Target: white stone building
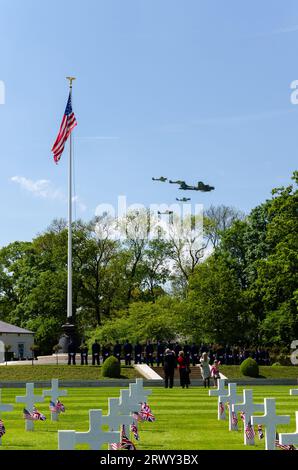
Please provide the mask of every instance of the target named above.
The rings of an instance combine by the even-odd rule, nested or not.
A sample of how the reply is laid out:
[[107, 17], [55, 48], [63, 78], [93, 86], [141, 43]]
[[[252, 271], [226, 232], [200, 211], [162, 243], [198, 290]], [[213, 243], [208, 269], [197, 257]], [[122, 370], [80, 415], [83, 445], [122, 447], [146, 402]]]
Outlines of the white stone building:
[[[31, 331], [0, 321], [0, 351], [4, 351], [6, 344], [11, 346], [10, 352], [12, 352], [14, 356], [14, 359], [23, 359], [32, 358], [32, 352], [30, 348], [34, 343], [34, 333]], [[0, 353], [0, 361], [2, 355]]]

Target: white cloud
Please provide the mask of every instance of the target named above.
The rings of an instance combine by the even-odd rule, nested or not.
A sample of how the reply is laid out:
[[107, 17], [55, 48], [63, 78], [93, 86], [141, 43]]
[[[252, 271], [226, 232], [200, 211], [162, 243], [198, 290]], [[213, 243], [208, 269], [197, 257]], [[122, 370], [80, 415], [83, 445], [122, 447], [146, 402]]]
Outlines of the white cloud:
[[[23, 176], [14, 176], [9, 179], [13, 182], [17, 184], [23, 189], [31, 193], [40, 198], [54, 200], [58, 200], [63, 202], [67, 202], [67, 198], [64, 193], [61, 189], [57, 188], [52, 184], [50, 180], [41, 179], [34, 181], [30, 179]], [[76, 196], [72, 199], [74, 203], [76, 203], [78, 208], [81, 212], [85, 212], [87, 208], [85, 204], [80, 200], [79, 196]]]
[[64, 200], [65, 197], [60, 189], [54, 187], [49, 180], [41, 179], [34, 181], [23, 176], [12, 176], [11, 181], [20, 185], [22, 189], [24, 189], [32, 193], [38, 197], [55, 200]]

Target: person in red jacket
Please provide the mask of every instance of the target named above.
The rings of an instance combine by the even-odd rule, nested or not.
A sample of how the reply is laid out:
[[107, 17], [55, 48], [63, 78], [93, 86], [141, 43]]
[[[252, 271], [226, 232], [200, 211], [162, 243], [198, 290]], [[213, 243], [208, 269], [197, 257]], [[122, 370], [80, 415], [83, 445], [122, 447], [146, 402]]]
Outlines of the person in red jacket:
[[177, 359], [179, 369], [180, 379], [180, 383], [183, 389], [184, 387], [188, 388], [190, 384], [189, 373], [190, 372], [189, 365], [189, 358], [186, 358], [183, 351], [180, 351], [178, 357], [178, 361]]

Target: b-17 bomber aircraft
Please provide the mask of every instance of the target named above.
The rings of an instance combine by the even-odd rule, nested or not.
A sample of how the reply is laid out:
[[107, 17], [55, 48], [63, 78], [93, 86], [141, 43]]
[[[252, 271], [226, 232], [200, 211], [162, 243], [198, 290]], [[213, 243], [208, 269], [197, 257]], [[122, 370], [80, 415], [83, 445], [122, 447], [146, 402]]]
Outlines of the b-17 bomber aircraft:
[[152, 177], [152, 180], [155, 181], [166, 182], [168, 178], [162, 176], [158, 178], [156, 178]]
[[181, 202], [187, 202], [191, 200], [191, 198], [185, 198], [186, 197], [179, 199], [180, 198], [176, 198], [176, 201]]
[[192, 186], [188, 185], [184, 182], [182, 182], [179, 189], [182, 190], [190, 190], [206, 192], [212, 191], [216, 188], [208, 185], [205, 185], [203, 182], [199, 181], [197, 185], [198, 186]]

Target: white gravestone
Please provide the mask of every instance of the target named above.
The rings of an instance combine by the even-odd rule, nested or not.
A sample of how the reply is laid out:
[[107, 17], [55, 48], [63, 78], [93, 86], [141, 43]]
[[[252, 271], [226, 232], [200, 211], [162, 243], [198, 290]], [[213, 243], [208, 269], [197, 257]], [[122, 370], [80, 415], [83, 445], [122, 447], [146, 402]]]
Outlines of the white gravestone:
[[228, 393], [228, 391], [225, 387], [225, 380], [223, 379], [218, 379], [217, 388], [216, 390], [209, 390], [209, 396], [217, 396], [218, 398], [218, 420], [225, 420], [226, 418], [225, 409], [221, 410], [220, 403], [220, 396], [223, 396]]
[[275, 450], [276, 430], [278, 424], [289, 424], [290, 420], [290, 416], [286, 415], [276, 415], [276, 403], [275, 399], [271, 398], [264, 398], [264, 415], [260, 416], [252, 416], [252, 425], [262, 425], [266, 428], [265, 437], [265, 450]]
[[[13, 411], [13, 406], [9, 404], [2, 404], [2, 399], [1, 394], [2, 392], [0, 388], [0, 419], [1, 417], [1, 413], [4, 412], [8, 412]], [[1, 438], [0, 436], [0, 446], [2, 445]]]
[[244, 445], [254, 445], [254, 437], [248, 438], [246, 432], [246, 428], [248, 424], [251, 420], [252, 415], [256, 412], [264, 412], [264, 404], [253, 404], [253, 390], [243, 389], [243, 403], [233, 404], [232, 409], [235, 413], [244, 412]]
[[137, 405], [138, 404], [143, 403], [147, 403], [147, 400], [148, 396], [152, 394], [152, 390], [151, 389], [147, 390], [144, 389], [143, 384], [143, 379], [136, 379], [135, 383], [129, 385], [129, 389], [131, 398], [135, 400]]
[[102, 418], [103, 424], [108, 425], [110, 431], [114, 431], [118, 429], [122, 425], [130, 425], [134, 423], [134, 418], [130, 415], [125, 415], [120, 412], [121, 408], [119, 405], [119, 399], [113, 398], [109, 398], [109, 405], [108, 414], [103, 416]]
[[[43, 390], [42, 394], [44, 398], [45, 397], [48, 396], [50, 397], [52, 402], [56, 403], [57, 400], [59, 400], [59, 397], [68, 395], [67, 394], [67, 390], [60, 390], [59, 392], [59, 380], [57, 379], [52, 379], [51, 384], [51, 389], [49, 390]], [[51, 421], [58, 421], [59, 416], [59, 412], [51, 412]]]
[[233, 422], [232, 405], [235, 404], [240, 403], [238, 402], [242, 399], [241, 395], [237, 395], [237, 386], [235, 383], [232, 383], [228, 384], [228, 394], [219, 397], [219, 402], [223, 404], [224, 406], [227, 402], [229, 405], [229, 430], [232, 431], [237, 431], [239, 427], [235, 424]]
[[291, 389], [290, 391], [290, 395], [293, 396], [298, 395], [298, 389]]
[[0, 363], [4, 363], [5, 361], [5, 346], [3, 342], [4, 341], [0, 341]]
[[279, 440], [280, 444], [285, 445], [298, 445], [298, 411], [295, 412], [296, 420], [296, 432], [294, 433], [280, 433], [279, 438]]
[[120, 428], [120, 426], [125, 425], [129, 425], [127, 426], [134, 424], [134, 418], [129, 413], [128, 415], [120, 414], [120, 410], [121, 410], [119, 403], [119, 399], [115, 398], [109, 398], [109, 403], [108, 414], [102, 417], [103, 423], [103, 424], [108, 425], [109, 429], [109, 431], [114, 431]]
[[74, 450], [77, 444], [87, 444], [91, 450], [101, 450], [103, 444], [108, 443], [120, 442], [120, 432], [102, 431], [103, 421], [102, 410], [89, 410], [89, 430], [86, 432], [64, 431], [58, 431], [58, 450]]
[[[35, 403], [39, 403], [44, 402], [44, 397], [42, 396], [38, 396], [34, 394], [34, 383], [27, 383], [26, 386], [26, 395], [22, 396], [16, 396], [16, 403], [24, 403], [26, 409], [31, 413], [33, 412], [34, 407]], [[34, 429], [34, 421], [25, 419], [25, 430], [28, 431], [33, 431]]]
[[152, 393], [152, 390], [145, 390], [143, 386], [143, 379], [137, 379], [135, 384], [130, 384], [129, 389], [124, 389], [120, 390], [119, 408], [121, 413], [125, 415], [128, 415], [139, 410], [139, 404], [147, 401], [147, 397]]

